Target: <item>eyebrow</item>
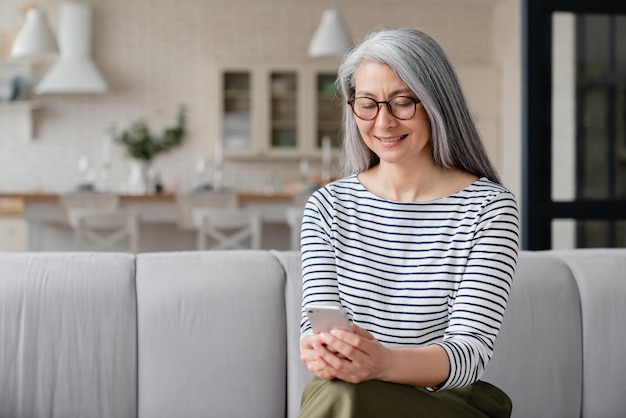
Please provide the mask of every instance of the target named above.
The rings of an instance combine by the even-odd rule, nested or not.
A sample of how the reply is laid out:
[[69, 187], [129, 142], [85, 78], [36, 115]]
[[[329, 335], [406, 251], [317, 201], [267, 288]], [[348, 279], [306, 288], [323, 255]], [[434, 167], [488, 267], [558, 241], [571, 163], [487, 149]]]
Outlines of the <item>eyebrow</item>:
[[[390, 93], [390, 97], [394, 97], [401, 94], [413, 94], [409, 88], [401, 88], [403, 89], [398, 89], [393, 91]], [[365, 95], [366, 96], [374, 96], [376, 95], [372, 93], [364, 90], [360, 90], [355, 92], [355, 96]]]

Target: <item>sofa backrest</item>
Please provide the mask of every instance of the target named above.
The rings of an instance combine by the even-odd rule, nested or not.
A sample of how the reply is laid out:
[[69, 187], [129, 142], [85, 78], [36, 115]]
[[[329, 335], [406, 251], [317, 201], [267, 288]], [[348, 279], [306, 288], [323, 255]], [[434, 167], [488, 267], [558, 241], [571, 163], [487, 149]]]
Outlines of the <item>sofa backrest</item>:
[[311, 379], [314, 376], [300, 360], [300, 351], [299, 347], [302, 292], [301, 258], [299, 251], [276, 251], [274, 253], [280, 262], [286, 273], [285, 297], [286, 303], [287, 343], [287, 418], [296, 418], [298, 414], [300, 407], [301, 394], [307, 384]]
[[583, 387], [582, 406], [582, 417], [622, 418], [626, 413], [626, 254], [626, 249], [588, 249], [580, 250], [557, 251], [553, 254], [565, 261], [571, 271], [579, 290], [582, 316]]
[[135, 268], [134, 256], [125, 254], [95, 253], [2, 253], [0, 257], [0, 417], [23, 418], [41, 417], [56, 418], [79, 417], [108, 418], [125, 418], [135, 416], [137, 408], [137, 386]]
[[519, 258], [512, 289], [501, 330], [495, 345], [494, 354], [481, 379], [499, 386], [511, 397], [513, 404], [512, 416], [521, 418], [532, 417], [568, 418], [580, 416], [582, 383], [581, 316], [579, 297], [576, 283], [566, 263], [548, 252], [521, 252]]
[[141, 254], [137, 256], [137, 296], [138, 302], [139, 418], [201, 417], [239, 418], [244, 417], [273, 418], [285, 416], [286, 373], [285, 274], [275, 257], [267, 251], [209, 251], [191, 252]]

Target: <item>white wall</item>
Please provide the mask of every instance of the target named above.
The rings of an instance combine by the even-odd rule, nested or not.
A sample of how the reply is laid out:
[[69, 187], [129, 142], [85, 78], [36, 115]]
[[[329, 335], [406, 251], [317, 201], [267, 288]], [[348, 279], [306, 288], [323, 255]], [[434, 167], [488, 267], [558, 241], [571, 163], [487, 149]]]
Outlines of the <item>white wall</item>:
[[[216, 89], [208, 81], [208, 69], [223, 61], [244, 60], [250, 62], [282, 61], [313, 62], [305, 55], [309, 40], [327, 3], [298, 0], [90, 0], [94, 7], [94, 58], [112, 89], [105, 95], [53, 95], [40, 97], [41, 108], [35, 118], [36, 138], [29, 143], [13, 134], [16, 123], [22, 123], [19, 116], [0, 117], [0, 191], [63, 191], [76, 183], [76, 163], [80, 154], [86, 154], [98, 162], [101, 141], [110, 123], [124, 125], [142, 116], [157, 130], [172, 122], [178, 103], [185, 103], [189, 109], [189, 134], [183, 146], [158, 158], [155, 163], [168, 185], [177, 179], [183, 186], [192, 182], [194, 161], [198, 155], [206, 152], [209, 99]], [[520, 194], [520, 119], [519, 0], [459, 0], [437, 1], [393, 0], [386, 1], [360, 0], [343, 0], [334, 4], [339, 7], [356, 40], [375, 27], [402, 25], [418, 27], [432, 35], [445, 49], [456, 67], [486, 68], [498, 76], [499, 107], [490, 149], [507, 185]], [[246, 190], [261, 190], [268, 175], [276, 175], [279, 185], [297, 173], [298, 162], [230, 162], [225, 167], [226, 184]], [[26, 0], [1, 0], [0, 5], [0, 54], [7, 55], [9, 42], [21, 25], [20, 8], [30, 2]], [[128, 162], [117, 147], [113, 164], [113, 186], [126, 178]], [[41, 4], [55, 30], [59, 0], [41, 0]]]

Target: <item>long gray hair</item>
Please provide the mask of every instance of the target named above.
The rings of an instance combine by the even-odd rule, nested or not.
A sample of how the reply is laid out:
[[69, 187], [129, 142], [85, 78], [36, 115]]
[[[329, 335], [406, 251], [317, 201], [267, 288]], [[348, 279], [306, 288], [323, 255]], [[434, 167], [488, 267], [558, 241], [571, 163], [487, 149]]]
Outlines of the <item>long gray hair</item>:
[[[492, 181], [501, 183], [498, 175], [490, 162], [468, 108], [456, 75], [443, 50], [432, 38], [419, 30], [408, 28], [389, 28], [376, 31], [370, 34], [347, 54], [338, 71], [337, 87], [346, 102], [355, 93], [355, 75], [364, 62], [373, 61], [388, 65], [411, 91], [420, 99], [430, 121], [432, 153], [435, 163], [443, 167], [460, 169], [480, 177], [486, 177]], [[345, 156], [344, 174], [348, 175], [362, 172], [379, 163], [379, 158], [366, 146], [359, 133], [353, 113], [346, 107], [344, 114], [345, 137], [343, 141]]]

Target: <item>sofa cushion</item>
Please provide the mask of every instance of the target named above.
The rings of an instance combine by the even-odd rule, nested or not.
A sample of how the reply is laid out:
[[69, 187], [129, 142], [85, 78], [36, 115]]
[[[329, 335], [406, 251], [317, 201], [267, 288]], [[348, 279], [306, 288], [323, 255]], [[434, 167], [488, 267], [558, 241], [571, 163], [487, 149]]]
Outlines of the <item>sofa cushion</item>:
[[139, 416], [145, 418], [244, 417], [275, 418], [285, 415], [286, 374], [284, 273], [275, 257], [268, 251], [209, 251], [203, 252], [158, 253], [137, 255], [138, 336], [139, 344]]
[[579, 296], [576, 284], [568, 267], [564, 262], [549, 252], [521, 252], [519, 258], [512, 290], [500, 334], [496, 342], [493, 358], [487, 367], [482, 379], [500, 387], [511, 397], [513, 404], [513, 417], [559, 417], [568, 418], [580, 416], [582, 383], [581, 316]]
[[626, 396], [624, 396], [626, 385], [626, 324], [626, 251], [622, 249], [580, 249], [554, 252], [565, 261], [571, 270], [579, 289], [582, 313], [583, 356], [584, 354], [583, 371], [584, 378], [582, 406], [583, 416], [613, 418], [624, 417], [626, 409]]
[[30, 417], [69, 418], [87, 417], [102, 418], [125, 418], [135, 416], [137, 407], [136, 400], [136, 312], [133, 256], [125, 254], [97, 253], [4, 253], [0, 258], [0, 417], [23, 418]]
[[314, 376], [300, 359], [300, 350], [299, 346], [300, 336], [301, 309], [302, 299], [302, 278], [301, 257], [299, 251], [276, 251], [274, 253], [283, 267], [286, 273], [286, 284], [285, 289], [287, 333], [287, 418], [296, 418], [299, 412], [302, 392], [307, 384]]

